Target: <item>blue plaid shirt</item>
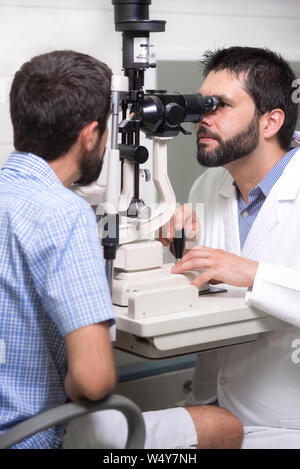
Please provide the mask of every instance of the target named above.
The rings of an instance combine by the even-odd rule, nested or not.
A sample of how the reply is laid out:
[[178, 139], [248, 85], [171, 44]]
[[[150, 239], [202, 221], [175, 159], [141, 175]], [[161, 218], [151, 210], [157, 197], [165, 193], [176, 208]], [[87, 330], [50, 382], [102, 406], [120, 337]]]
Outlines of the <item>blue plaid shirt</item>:
[[240, 245], [242, 249], [248, 234], [266, 198], [274, 185], [280, 178], [285, 168], [298, 149], [298, 147], [292, 149], [283, 156], [256, 187], [249, 192], [249, 203], [247, 206], [235, 182], [232, 184], [236, 185], [238, 209], [238, 216], [240, 240]]
[[[64, 336], [74, 330], [95, 323], [107, 321], [114, 324], [114, 315], [104, 269], [101, 246], [98, 235], [95, 214], [85, 201], [64, 187], [48, 163], [36, 155], [14, 152], [10, 156], [0, 172], [0, 338], [1, 344], [0, 371], [0, 433], [4, 432], [20, 422], [40, 412], [62, 404], [66, 401], [64, 382], [67, 369], [67, 360]], [[61, 444], [65, 426], [60, 425], [42, 432], [14, 446], [18, 448], [55, 448]]]

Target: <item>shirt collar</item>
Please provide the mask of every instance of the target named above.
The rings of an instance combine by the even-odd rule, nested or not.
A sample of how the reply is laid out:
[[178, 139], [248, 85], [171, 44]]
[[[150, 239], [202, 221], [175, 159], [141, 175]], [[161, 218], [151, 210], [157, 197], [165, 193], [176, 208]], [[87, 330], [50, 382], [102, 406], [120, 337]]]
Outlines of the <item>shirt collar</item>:
[[62, 183], [56, 174], [47, 161], [40, 157], [34, 154], [30, 153], [18, 152], [16, 151], [11, 153], [6, 163], [2, 166], [1, 170], [9, 169], [17, 172], [25, 176], [29, 179], [39, 182], [48, 187], [51, 187], [58, 184], [62, 185]]

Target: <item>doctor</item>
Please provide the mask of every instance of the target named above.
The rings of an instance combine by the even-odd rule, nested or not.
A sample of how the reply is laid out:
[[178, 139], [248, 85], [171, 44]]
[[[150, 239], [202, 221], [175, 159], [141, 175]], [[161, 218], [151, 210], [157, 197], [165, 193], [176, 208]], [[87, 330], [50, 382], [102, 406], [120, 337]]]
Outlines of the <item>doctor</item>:
[[[200, 245], [189, 251], [175, 267], [173, 273], [179, 273], [193, 269], [205, 269], [193, 282], [198, 286], [208, 281], [214, 284], [219, 282], [245, 288], [245, 300], [247, 304], [262, 310], [286, 322], [286, 328], [276, 332], [265, 333], [257, 341], [206, 354], [218, 368], [217, 395], [220, 406], [234, 413], [244, 424], [244, 448], [300, 448], [300, 249], [299, 244], [300, 222], [300, 150], [289, 148], [297, 119], [298, 110], [293, 83], [295, 76], [287, 63], [277, 54], [265, 49], [242, 47], [231, 48], [206, 53], [204, 62], [206, 78], [200, 90], [201, 94], [218, 96], [221, 105], [217, 111], [208, 113], [198, 127], [198, 160], [201, 165], [211, 168], [198, 178], [191, 189], [190, 200], [194, 204], [204, 202], [205, 218]], [[200, 354], [194, 380], [194, 393], [202, 387], [199, 378], [203, 366], [207, 366]]]

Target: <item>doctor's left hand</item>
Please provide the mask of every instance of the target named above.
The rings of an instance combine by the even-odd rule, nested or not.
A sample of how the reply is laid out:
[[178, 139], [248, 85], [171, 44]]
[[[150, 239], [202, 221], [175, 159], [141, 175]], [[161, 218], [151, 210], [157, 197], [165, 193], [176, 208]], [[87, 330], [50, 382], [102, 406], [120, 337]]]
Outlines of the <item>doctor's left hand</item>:
[[190, 249], [196, 245], [200, 235], [200, 224], [197, 218], [197, 214], [192, 208], [191, 204], [186, 204], [177, 207], [172, 217], [167, 224], [159, 229], [159, 235], [157, 239], [159, 241], [165, 246], [170, 246], [175, 234], [175, 230], [178, 231], [185, 230], [186, 244], [186, 249]]
[[215, 285], [219, 283], [227, 283], [225, 284], [241, 287], [252, 287], [253, 285], [258, 266], [258, 262], [232, 254], [222, 250], [205, 247], [197, 247], [190, 250], [172, 269], [172, 273], [181, 273], [192, 270], [204, 269], [205, 271], [200, 273], [191, 284], [198, 287], [207, 282]]

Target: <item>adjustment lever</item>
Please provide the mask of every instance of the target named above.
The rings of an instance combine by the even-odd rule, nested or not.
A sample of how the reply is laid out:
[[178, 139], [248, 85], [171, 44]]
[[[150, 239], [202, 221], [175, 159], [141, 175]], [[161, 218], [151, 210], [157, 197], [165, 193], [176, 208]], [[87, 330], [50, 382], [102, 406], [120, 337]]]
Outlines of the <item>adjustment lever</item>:
[[179, 126], [178, 128], [180, 132], [181, 132], [185, 135], [192, 135], [192, 132], [190, 131], [185, 130], [183, 127]]
[[177, 262], [183, 257], [185, 249], [185, 244], [186, 240], [184, 227], [183, 229], [179, 231], [175, 230], [174, 235], [174, 237], [171, 244], [171, 251], [175, 257]]

